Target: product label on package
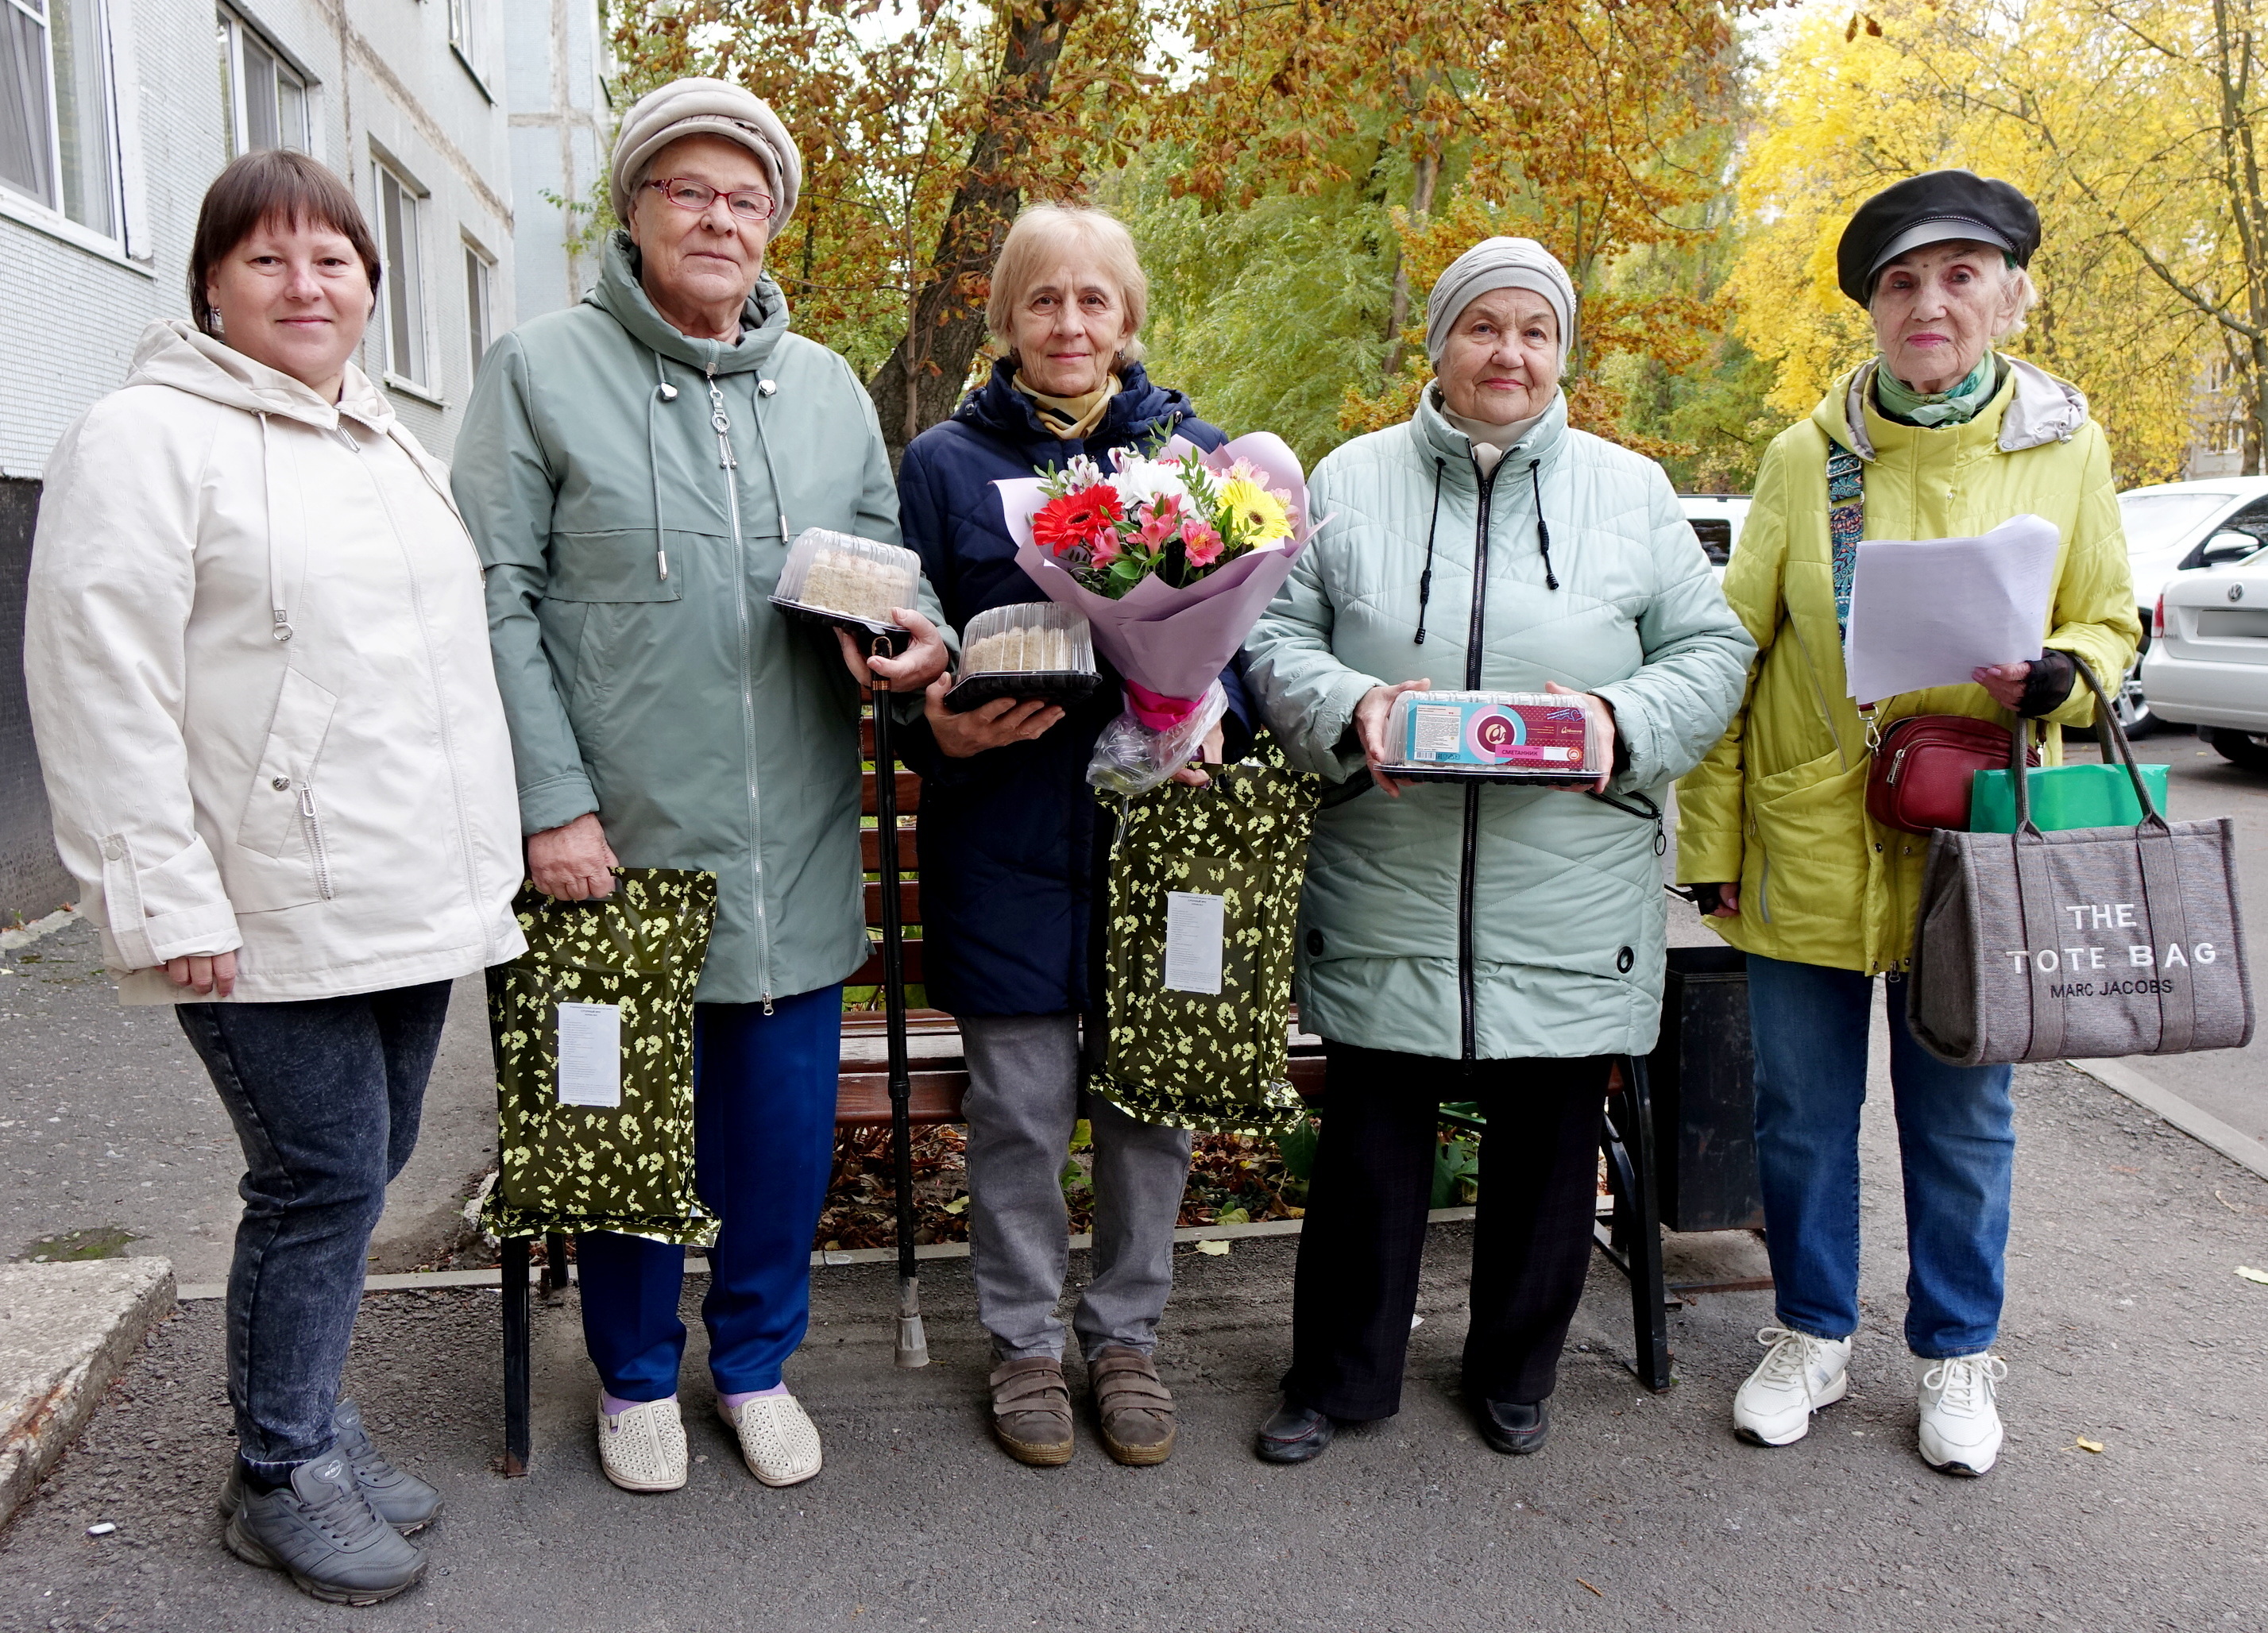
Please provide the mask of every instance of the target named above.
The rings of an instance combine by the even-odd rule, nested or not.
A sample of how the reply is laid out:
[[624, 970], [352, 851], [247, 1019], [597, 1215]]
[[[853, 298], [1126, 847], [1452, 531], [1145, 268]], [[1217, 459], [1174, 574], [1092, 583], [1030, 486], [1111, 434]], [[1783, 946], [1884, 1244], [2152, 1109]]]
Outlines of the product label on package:
[[563, 1003], [557, 1005], [557, 1094], [561, 1105], [600, 1108], [619, 1108], [622, 1103], [620, 1005], [608, 1004]]
[[1415, 704], [1410, 709], [1405, 763], [1469, 764], [1520, 769], [1577, 771], [1582, 767], [1587, 745], [1587, 720], [1580, 706], [1457, 702]]
[[1162, 984], [1166, 989], [1215, 996], [1222, 992], [1225, 928], [1225, 899], [1218, 894], [1168, 891]]

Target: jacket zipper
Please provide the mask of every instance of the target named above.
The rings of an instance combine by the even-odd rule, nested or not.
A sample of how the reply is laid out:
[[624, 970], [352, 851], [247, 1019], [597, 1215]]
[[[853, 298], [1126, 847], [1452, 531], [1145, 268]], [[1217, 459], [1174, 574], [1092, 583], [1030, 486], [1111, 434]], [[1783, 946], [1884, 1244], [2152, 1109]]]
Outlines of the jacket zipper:
[[764, 1014], [773, 1013], [768, 922], [762, 873], [760, 795], [756, 776], [757, 746], [752, 679], [749, 671], [750, 621], [747, 598], [747, 564], [737, 493], [737, 463], [729, 438], [731, 427], [712, 358], [705, 371], [711, 408], [711, 425], [717, 436], [734, 555], [735, 579], [734, 600], [739, 639], [737, 659], [741, 703], [750, 840], [750, 871], [759, 947], [759, 980]]
[[[1458, 942], [1462, 1059], [1469, 1067], [1476, 1058], [1474, 928], [1474, 900], [1476, 870], [1480, 783], [1469, 783], [1465, 789], [1458, 907]], [[1483, 644], [1491, 498], [1494, 480], [1507, 461], [1499, 460], [1495, 468], [1483, 475], [1479, 471], [1478, 510], [1472, 573], [1472, 590], [1466, 663], [1465, 690], [1479, 690], [1483, 676]]]
[[298, 786], [298, 804], [303, 828], [321, 896], [327, 901], [334, 898], [334, 890], [320, 818], [311, 784], [302, 779]]
[[[450, 689], [446, 685], [423, 603], [423, 592], [416, 565], [381, 482], [373, 472], [370, 479], [403, 557], [433, 690], [437, 722], [448, 768], [448, 777], [464, 870], [475, 916], [483, 894], [461, 783], [449, 708]], [[303, 783], [303, 813], [313, 820], [312, 791]], [[426, 481], [432, 482], [412, 456], [397, 444], [396, 447]], [[324, 863], [325, 894], [328, 897], [328, 868]]]

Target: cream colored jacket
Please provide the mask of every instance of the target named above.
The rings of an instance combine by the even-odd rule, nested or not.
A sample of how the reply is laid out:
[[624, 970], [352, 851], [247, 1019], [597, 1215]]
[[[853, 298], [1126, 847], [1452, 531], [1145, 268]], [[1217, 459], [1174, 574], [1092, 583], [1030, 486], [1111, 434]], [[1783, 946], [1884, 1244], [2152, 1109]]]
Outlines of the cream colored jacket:
[[26, 677], [58, 845], [128, 1003], [174, 1003], [185, 996], [156, 967], [175, 955], [239, 951], [238, 1001], [299, 1000], [379, 990], [453, 977], [515, 956], [524, 945], [509, 906], [522, 875], [513, 763], [490, 654], [480, 566], [438, 466], [398, 423], [382, 395], [350, 364], [338, 407], [178, 320], [151, 326], [127, 383], [67, 430], [48, 461], [28, 586]]

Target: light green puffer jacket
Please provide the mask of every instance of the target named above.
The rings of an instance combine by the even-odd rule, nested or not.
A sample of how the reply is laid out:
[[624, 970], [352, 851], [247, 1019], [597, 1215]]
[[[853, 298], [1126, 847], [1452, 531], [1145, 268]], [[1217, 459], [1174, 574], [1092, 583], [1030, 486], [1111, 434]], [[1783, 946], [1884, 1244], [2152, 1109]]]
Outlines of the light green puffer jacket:
[[[1466, 438], [1440, 415], [1431, 388], [1410, 423], [1344, 444], [1317, 466], [1308, 489], [1313, 513], [1327, 519], [1246, 645], [1248, 680], [1292, 761], [1350, 790], [1367, 783], [1351, 714], [1373, 686], [1425, 677], [1439, 689], [1543, 690], [1548, 681], [1596, 693], [1613, 704], [1626, 765], [1609, 791], [1624, 803], [1653, 802], [1713, 744], [1740, 702], [1754, 644], [1729, 611], [1663, 472], [1651, 461], [1566, 425], [1564, 395], [1484, 481]], [[1658, 1032], [1666, 923], [1657, 823], [1579, 792], [1430, 783], [1407, 786], [1397, 800], [1371, 788], [1322, 812], [1310, 848], [1295, 979], [1304, 1026], [1336, 1041], [1447, 1059], [1580, 1057], [1647, 1051]], [[1423, 644], [1416, 643], [1430, 522], [1434, 542]], [[1540, 490], [1557, 589], [1547, 588], [1535, 501]], [[1469, 634], [1480, 630], [1476, 661], [1469, 662]]]
[[[534, 834], [595, 810], [624, 865], [714, 870], [720, 908], [696, 997], [701, 1002], [763, 1002], [840, 982], [866, 957], [859, 851], [859, 700], [830, 631], [793, 622], [769, 603], [793, 534], [814, 526], [898, 543], [895, 486], [872, 403], [842, 357], [789, 331], [785, 298], [768, 276], [755, 286], [738, 344], [688, 339], [659, 316], [637, 283], [626, 234], [610, 240], [600, 280], [585, 304], [525, 323], [490, 349], [456, 446], [452, 487], [484, 562], [493, 651], [513, 746], [523, 828]], [[723, 464], [713, 412], [726, 418], [732, 469]], [[943, 623], [924, 582], [920, 610]]]

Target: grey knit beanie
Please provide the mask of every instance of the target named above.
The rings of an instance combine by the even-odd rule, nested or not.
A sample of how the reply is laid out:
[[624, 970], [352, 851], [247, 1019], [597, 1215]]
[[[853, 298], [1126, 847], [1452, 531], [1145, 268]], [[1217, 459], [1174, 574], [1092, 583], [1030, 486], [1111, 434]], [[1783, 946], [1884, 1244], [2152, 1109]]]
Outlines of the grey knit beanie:
[[687, 77], [662, 86], [640, 98], [622, 117], [613, 151], [609, 183], [611, 202], [618, 221], [629, 224], [637, 190], [652, 158], [671, 142], [692, 135], [714, 134], [739, 143], [753, 153], [768, 173], [776, 202], [767, 237], [777, 236], [794, 211], [800, 189], [801, 168], [799, 152], [783, 123], [765, 103], [742, 88], [717, 78]]
[[1429, 359], [1438, 364], [1457, 319], [1470, 302], [1486, 292], [1505, 288], [1521, 288], [1543, 296], [1557, 318], [1559, 361], [1563, 369], [1574, 339], [1577, 296], [1565, 268], [1539, 242], [1525, 238], [1491, 237], [1473, 246], [1453, 261], [1434, 284], [1428, 301], [1425, 347]]

